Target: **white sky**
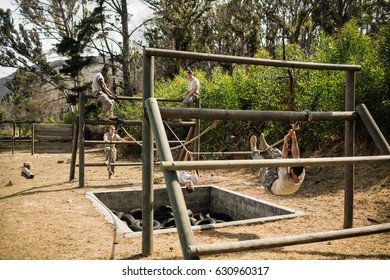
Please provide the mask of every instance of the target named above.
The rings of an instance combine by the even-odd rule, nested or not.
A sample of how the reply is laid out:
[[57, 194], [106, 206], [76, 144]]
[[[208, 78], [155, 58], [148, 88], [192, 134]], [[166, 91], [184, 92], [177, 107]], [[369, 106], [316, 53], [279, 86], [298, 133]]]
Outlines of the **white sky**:
[[[130, 32], [139, 25], [145, 20], [151, 17], [152, 11], [140, 0], [127, 0], [128, 4], [128, 11], [132, 16], [130, 20], [129, 30]], [[16, 8], [13, 4], [14, 0], [0, 0], [0, 8], [5, 10], [9, 8], [13, 11]], [[0, 67], [0, 78], [7, 76], [12, 73], [17, 69], [14, 68]], [[133, 38], [137, 40], [141, 39], [140, 33], [133, 35]]]

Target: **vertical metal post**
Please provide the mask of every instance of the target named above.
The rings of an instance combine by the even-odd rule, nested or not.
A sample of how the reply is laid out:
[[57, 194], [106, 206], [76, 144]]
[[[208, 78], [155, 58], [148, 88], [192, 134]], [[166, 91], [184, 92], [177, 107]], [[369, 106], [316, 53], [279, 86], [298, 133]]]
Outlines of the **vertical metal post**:
[[31, 124], [31, 154], [34, 155], [35, 151], [35, 124], [33, 121]]
[[[195, 159], [198, 160], [200, 159], [200, 154], [199, 156], [200, 148], [200, 138], [198, 138], [194, 143], [194, 151], [196, 154], [196, 155]], [[194, 137], [197, 137], [200, 133], [200, 119], [196, 119], [195, 124], [195, 132]], [[196, 101], [196, 106], [197, 108], [201, 108], [201, 102], [199, 98]]]
[[79, 188], [83, 188], [85, 184], [85, 179], [84, 175], [85, 167], [84, 165], [85, 161], [85, 142], [84, 144], [85, 136], [85, 94], [83, 91], [79, 93], [79, 146]]
[[[170, 171], [164, 170], [164, 176], [167, 188], [169, 198], [175, 219], [176, 226], [180, 241], [184, 259], [200, 259], [197, 257], [191, 257], [188, 251], [188, 245], [195, 245], [195, 241], [188, 216], [187, 208], [185, 203], [184, 196], [175, 171]], [[161, 161], [173, 161], [173, 158], [168, 141], [157, 102], [156, 98], [151, 98], [146, 101], [146, 105], [149, 115], [150, 124], [153, 130], [155, 141], [159, 155]]]
[[153, 187], [153, 167], [153, 142], [149, 119], [147, 113], [145, 106], [145, 101], [154, 95], [154, 57], [145, 55], [143, 57], [143, 97], [142, 102], [143, 106], [142, 129], [142, 204], [142, 255], [147, 256], [151, 255], [153, 250], [153, 210], [154, 206]]
[[[354, 192], [354, 164], [345, 165], [345, 186], [344, 209], [344, 228], [352, 228], [353, 224], [353, 214]], [[345, 111], [354, 111], [355, 107], [355, 71], [347, 71], [346, 74], [345, 104]], [[355, 134], [355, 121], [345, 121], [345, 156], [350, 157], [354, 156]]]
[[71, 161], [70, 172], [69, 181], [70, 181], [74, 180], [75, 176], [75, 169], [77, 153], [78, 142], [79, 126], [79, 118], [77, 118], [76, 122], [73, 126], [73, 130], [72, 149]]
[[21, 145], [21, 131], [22, 123], [19, 123], [18, 131], [19, 145]]
[[12, 154], [14, 154], [15, 144], [15, 136], [16, 124], [14, 120], [13, 125], [13, 129], [12, 140], [11, 138], [12, 142]]

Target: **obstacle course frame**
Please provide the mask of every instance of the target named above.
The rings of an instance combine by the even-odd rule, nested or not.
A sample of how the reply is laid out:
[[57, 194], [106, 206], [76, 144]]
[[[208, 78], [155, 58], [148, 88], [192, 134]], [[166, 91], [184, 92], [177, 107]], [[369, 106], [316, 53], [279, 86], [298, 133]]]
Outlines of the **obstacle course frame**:
[[[390, 223], [381, 225], [380, 230], [376, 227], [366, 227], [352, 230], [353, 210], [354, 164], [363, 162], [390, 161], [390, 149], [388, 144], [363, 104], [359, 105], [355, 110], [355, 72], [361, 70], [361, 66], [272, 60], [179, 51], [145, 48], [143, 55], [143, 125], [142, 129], [143, 149], [142, 187], [143, 193], [143, 204], [142, 255], [147, 256], [152, 254], [153, 242], [153, 175], [152, 140], [154, 136], [164, 176], [169, 197], [176, 220], [177, 229], [184, 259], [199, 259], [199, 255], [264, 248], [263, 244], [258, 241], [247, 241], [250, 245], [245, 245], [245, 240], [232, 245], [224, 244], [213, 246], [196, 244], [188, 219], [186, 215], [187, 211], [183, 195], [175, 171], [181, 169], [210, 169], [271, 166], [289, 166], [307, 164], [314, 166], [327, 165], [345, 165], [344, 225], [344, 229], [336, 232], [328, 233], [315, 233], [311, 236], [303, 236], [285, 237], [280, 240], [272, 240], [274, 247], [316, 242], [323, 240], [319, 236], [326, 235], [327, 240], [351, 237], [390, 231]], [[218, 62], [293, 68], [342, 71], [346, 71], [345, 94], [345, 112], [312, 112], [314, 121], [336, 120], [345, 122], [345, 158], [328, 158], [310, 159], [269, 160], [265, 163], [261, 161], [239, 161], [235, 160], [219, 161], [178, 162], [173, 160], [163, 123], [163, 118], [183, 118], [245, 120], [259, 121], [264, 120], [293, 121], [306, 120], [307, 116], [306, 112], [272, 112], [250, 111], [235, 111], [208, 109], [159, 108], [157, 99], [154, 98], [154, 56]], [[355, 122], [360, 116], [383, 156], [369, 157], [354, 157], [355, 135]], [[294, 240], [290, 243], [284, 241], [289, 238]]]

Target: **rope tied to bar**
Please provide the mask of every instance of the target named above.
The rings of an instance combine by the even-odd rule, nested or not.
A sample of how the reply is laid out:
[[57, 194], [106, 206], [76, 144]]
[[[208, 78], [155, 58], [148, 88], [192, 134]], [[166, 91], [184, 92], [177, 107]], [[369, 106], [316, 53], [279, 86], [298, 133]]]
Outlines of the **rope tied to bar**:
[[[300, 130], [300, 126], [305, 123], [312, 121], [313, 117], [312, 113], [309, 109], [305, 109], [304, 111], [306, 114], [306, 121], [297, 121], [291, 125], [291, 128], [295, 131], [296, 131]], [[280, 144], [284, 141], [283, 137], [282, 139], [278, 141], [273, 144], [268, 146], [266, 149], [262, 150], [260, 150], [260, 152], [264, 152]]]

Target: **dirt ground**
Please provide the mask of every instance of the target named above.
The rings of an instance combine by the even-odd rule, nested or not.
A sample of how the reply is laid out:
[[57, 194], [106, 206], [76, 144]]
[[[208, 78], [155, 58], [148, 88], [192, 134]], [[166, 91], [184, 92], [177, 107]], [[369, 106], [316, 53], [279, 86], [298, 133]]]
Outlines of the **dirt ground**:
[[[109, 181], [105, 167], [86, 167], [84, 188], [78, 188], [78, 169], [76, 169], [76, 180], [69, 182], [70, 163], [70, 154], [38, 154], [32, 155], [27, 151], [17, 151], [13, 154], [8, 150], [2, 150], [0, 156], [0, 259], [7, 260], [97, 260], [122, 259], [139, 260], [154, 259], [159, 260], [182, 259], [182, 253], [177, 233], [159, 234], [154, 236], [152, 256], [142, 257], [142, 237], [125, 237], [115, 234], [114, 229], [84, 196], [86, 192], [118, 190], [140, 189], [142, 184], [142, 167], [117, 167], [115, 177]], [[330, 166], [332, 167], [308, 168], [304, 184], [297, 193], [287, 196], [275, 196], [264, 192], [264, 188], [260, 185], [257, 171], [253, 169], [201, 171], [201, 184], [211, 184], [304, 212], [304, 216], [292, 219], [260, 224], [229, 227], [211, 230], [194, 231], [195, 241], [200, 244], [215, 243], [299, 234], [342, 229], [344, 216], [344, 166]], [[207, 256], [201, 259], [286, 260], [345, 260], [390, 260], [390, 232], [368, 236], [268, 249]], [[390, 162], [356, 165], [355, 174], [354, 217], [353, 226], [357, 227], [390, 222]], [[34, 178], [29, 180], [20, 174], [25, 161], [32, 163]], [[103, 153], [94, 151], [86, 154], [86, 162], [103, 161]], [[164, 186], [162, 174], [157, 168], [155, 174], [156, 187]], [[327, 154], [341, 157], [340, 149], [328, 149]]]

